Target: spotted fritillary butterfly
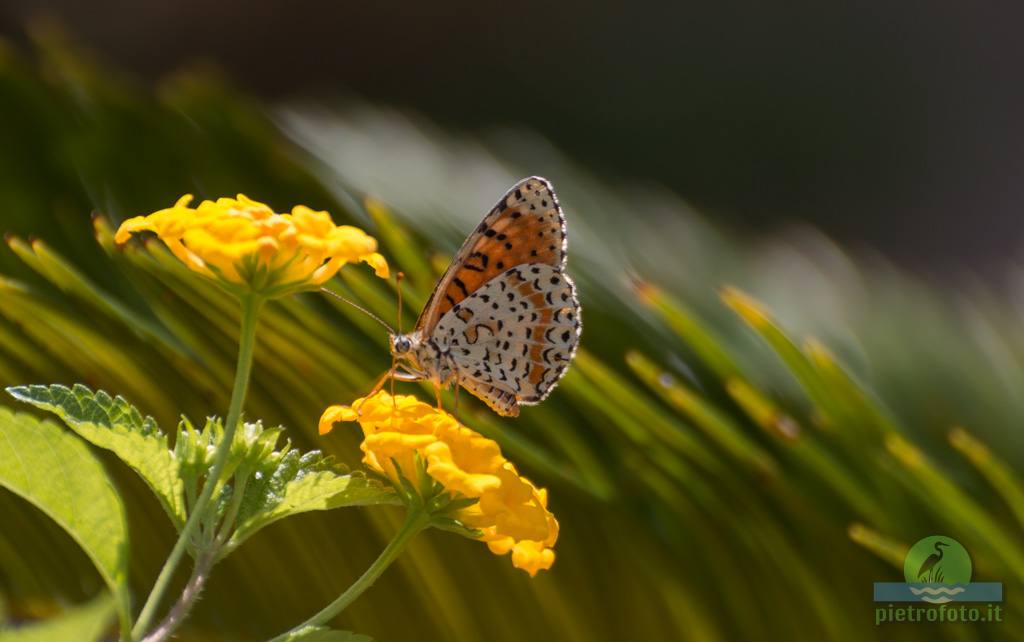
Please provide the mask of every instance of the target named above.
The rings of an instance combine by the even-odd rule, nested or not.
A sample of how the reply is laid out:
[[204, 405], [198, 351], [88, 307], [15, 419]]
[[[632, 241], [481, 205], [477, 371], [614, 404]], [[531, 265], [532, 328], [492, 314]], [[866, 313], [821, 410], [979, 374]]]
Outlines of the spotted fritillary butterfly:
[[405, 380], [429, 380], [439, 389], [455, 383], [467, 389], [500, 415], [517, 416], [521, 405], [536, 405], [550, 394], [572, 361], [581, 335], [580, 307], [572, 280], [564, 273], [567, 248], [565, 218], [550, 183], [542, 177], [529, 177], [514, 185], [466, 240], [437, 285], [411, 333], [391, 335], [391, 349], [404, 372], [394, 371], [394, 377]]

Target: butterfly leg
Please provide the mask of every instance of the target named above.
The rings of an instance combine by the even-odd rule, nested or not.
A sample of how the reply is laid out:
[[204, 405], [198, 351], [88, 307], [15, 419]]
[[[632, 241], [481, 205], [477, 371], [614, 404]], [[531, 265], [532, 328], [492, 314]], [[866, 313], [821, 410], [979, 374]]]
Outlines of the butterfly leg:
[[[392, 400], [392, 418], [397, 412], [397, 404], [395, 400], [395, 379], [394, 374], [397, 368], [397, 356], [393, 352], [392, 355], [391, 366], [390, 371], [392, 375], [390, 378], [390, 393]], [[401, 280], [399, 277], [399, 284]]]
[[410, 372], [402, 370], [395, 370], [393, 373], [393, 378], [399, 381], [408, 382], [412, 382], [419, 381], [425, 378], [423, 374], [414, 372]]
[[393, 367], [385, 371], [378, 379], [371, 390], [364, 396], [362, 401], [358, 405], [353, 408], [357, 413], [357, 415], [361, 415], [361, 406], [368, 399], [376, 394], [383, 386], [389, 377], [394, 378], [395, 372], [395, 368]]
[[[421, 380], [423, 375], [402, 370], [401, 365], [387, 370], [379, 377], [371, 390], [363, 397], [363, 401], [376, 394], [390, 378], [392, 385], [395, 380], [407, 382], [412, 382]], [[360, 403], [354, 408], [358, 413], [362, 403]], [[392, 398], [394, 396], [392, 391]]]
[[458, 422], [459, 404], [459, 396], [461, 385], [461, 383], [457, 375], [456, 375], [454, 383], [453, 393], [454, 399], [453, 411], [453, 415]]

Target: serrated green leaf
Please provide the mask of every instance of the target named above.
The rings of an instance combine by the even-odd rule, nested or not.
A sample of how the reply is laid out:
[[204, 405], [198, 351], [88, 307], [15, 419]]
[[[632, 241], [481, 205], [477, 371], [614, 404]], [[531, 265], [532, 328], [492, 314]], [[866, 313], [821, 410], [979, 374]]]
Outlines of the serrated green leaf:
[[95, 642], [102, 639], [109, 632], [116, 609], [116, 601], [108, 594], [104, 594], [87, 603], [70, 609], [53, 618], [16, 629], [0, 631], [0, 642]]
[[334, 630], [318, 626], [311, 626], [300, 630], [282, 639], [281, 642], [374, 642], [372, 638], [362, 634], [358, 634], [347, 631]]
[[181, 529], [187, 516], [178, 461], [168, 449], [167, 439], [151, 417], [143, 417], [139, 411], [120, 396], [113, 398], [103, 391], [94, 392], [77, 383], [72, 389], [59, 385], [44, 385], [16, 386], [7, 389], [10, 394], [20, 400], [56, 414], [73, 430], [92, 444], [111, 451], [138, 473], [156, 495], [176, 528]]
[[123, 624], [128, 622], [126, 582], [128, 558], [128, 532], [124, 508], [101, 463], [85, 444], [72, 434], [54, 423], [0, 407], [0, 484], [25, 499], [52, 518], [78, 543], [94, 563], [103, 579], [117, 598]]
[[282, 457], [279, 467], [268, 475], [268, 470], [258, 470], [246, 488], [235, 531], [223, 554], [227, 554], [260, 529], [282, 518], [301, 513], [319, 510], [329, 510], [342, 507], [401, 503], [393, 491], [377, 481], [358, 473], [340, 474], [324, 466], [324, 458], [316, 451], [299, 457], [297, 451], [290, 451]]

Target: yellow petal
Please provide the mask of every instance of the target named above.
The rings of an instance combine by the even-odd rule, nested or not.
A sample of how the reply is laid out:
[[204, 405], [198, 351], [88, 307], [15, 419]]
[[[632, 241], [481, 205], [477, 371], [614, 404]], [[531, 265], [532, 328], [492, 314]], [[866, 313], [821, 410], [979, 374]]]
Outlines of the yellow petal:
[[375, 252], [362, 257], [362, 260], [372, 267], [377, 277], [388, 279], [390, 274], [388, 264], [385, 258], [380, 254]]
[[518, 541], [512, 551], [512, 562], [514, 567], [527, 571], [532, 578], [540, 570], [550, 569], [555, 559], [555, 554], [552, 549], [545, 547], [541, 543], [533, 541]]
[[166, 239], [165, 243], [172, 253], [188, 267], [193, 270], [208, 276], [213, 276], [213, 274], [209, 269], [201, 258], [182, 244], [180, 240], [176, 239]]
[[115, 234], [115, 242], [119, 245], [126, 243], [129, 239], [132, 233], [151, 229], [146, 216], [137, 216], [123, 221]]
[[290, 213], [277, 214], [269, 206], [239, 193], [236, 198], [221, 197], [216, 200], [204, 200], [195, 208], [189, 207], [192, 195], [183, 195], [173, 207], [126, 220], [115, 233], [115, 242], [124, 244], [133, 233], [152, 230], [190, 268], [207, 276], [256, 289], [266, 288], [278, 295], [325, 282], [348, 262], [364, 261], [370, 264], [379, 276], [386, 277], [388, 273], [387, 262], [377, 251], [377, 240], [354, 226], [336, 226], [327, 211], [315, 211], [301, 205], [295, 206]]
[[547, 507], [547, 492], [520, 475], [513, 464], [504, 458], [497, 443], [460, 424], [454, 417], [409, 395], [391, 396], [382, 391], [373, 396], [355, 401], [351, 406], [332, 406], [324, 412], [320, 425], [321, 434], [327, 433], [336, 420], [357, 420], [363, 429], [364, 439], [361, 447], [366, 465], [399, 484], [399, 474], [411, 480], [416, 476], [415, 464], [417, 457], [426, 461], [426, 473], [454, 496], [479, 500], [474, 504], [457, 510], [454, 516], [467, 525], [480, 531], [480, 538], [493, 553], [501, 555], [511, 553], [513, 565], [533, 575], [540, 570], [550, 568], [554, 561], [553, 547], [558, 538], [558, 523]]
[[334, 276], [345, 263], [344, 259], [336, 256], [331, 258], [327, 263], [313, 271], [311, 278], [312, 282], [317, 285], [321, 285]]
[[448, 490], [470, 497], [479, 497], [488, 491], [494, 490], [500, 487], [501, 481], [497, 476], [490, 474], [468, 472], [453, 460], [451, 448], [447, 443], [439, 441], [429, 445], [424, 451], [427, 461], [427, 471], [429, 475], [438, 481]]
[[333, 428], [334, 423], [341, 421], [354, 421], [358, 415], [353, 409], [347, 406], [338, 405], [334, 405], [327, 408], [323, 413], [319, 421], [319, 434], [323, 435], [329, 433]]

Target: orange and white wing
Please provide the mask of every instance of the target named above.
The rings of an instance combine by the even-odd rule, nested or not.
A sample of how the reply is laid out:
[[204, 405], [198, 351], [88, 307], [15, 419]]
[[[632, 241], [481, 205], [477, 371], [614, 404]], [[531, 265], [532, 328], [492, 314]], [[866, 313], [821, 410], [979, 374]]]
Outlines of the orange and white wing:
[[467, 239], [440, 280], [419, 318], [415, 327], [425, 336], [431, 336], [438, 321], [456, 305], [489, 281], [512, 267], [533, 263], [550, 265], [561, 271], [565, 266], [566, 240], [564, 216], [549, 182], [545, 178], [531, 177], [520, 181], [508, 191]]
[[576, 351], [581, 331], [580, 308], [571, 279], [557, 268], [544, 264], [527, 264], [508, 269], [459, 303], [442, 317], [436, 328], [435, 340], [447, 346], [458, 372], [459, 382], [501, 415], [518, 415], [518, 405], [533, 405], [546, 398], [566, 371]]
[[461, 384], [501, 415], [517, 415], [519, 404], [534, 404], [544, 399], [564, 373], [575, 352], [581, 330], [579, 305], [571, 279], [564, 272], [566, 257], [566, 232], [564, 216], [549, 182], [534, 176], [514, 185], [467, 240], [433, 294], [416, 326], [427, 336], [449, 347]]

